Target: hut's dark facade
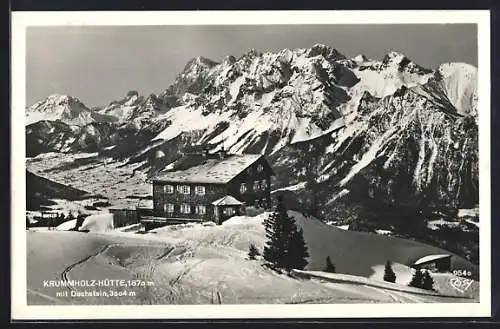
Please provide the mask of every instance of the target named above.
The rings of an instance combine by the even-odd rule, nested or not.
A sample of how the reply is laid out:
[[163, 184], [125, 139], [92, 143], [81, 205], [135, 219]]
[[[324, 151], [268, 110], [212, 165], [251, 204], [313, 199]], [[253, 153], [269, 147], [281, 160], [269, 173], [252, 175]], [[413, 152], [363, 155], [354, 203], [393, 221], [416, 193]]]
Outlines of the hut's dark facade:
[[[171, 169], [161, 172], [153, 178], [153, 217], [163, 218], [167, 221], [191, 220], [220, 222], [234, 215], [241, 214], [245, 206], [255, 206], [265, 208], [269, 208], [271, 204], [270, 195], [270, 188], [271, 178], [274, 174], [272, 169], [263, 155], [259, 154], [228, 154], [223, 150], [213, 154], [204, 151], [200, 154], [192, 154], [185, 157]], [[213, 204], [216, 200], [220, 203]]]

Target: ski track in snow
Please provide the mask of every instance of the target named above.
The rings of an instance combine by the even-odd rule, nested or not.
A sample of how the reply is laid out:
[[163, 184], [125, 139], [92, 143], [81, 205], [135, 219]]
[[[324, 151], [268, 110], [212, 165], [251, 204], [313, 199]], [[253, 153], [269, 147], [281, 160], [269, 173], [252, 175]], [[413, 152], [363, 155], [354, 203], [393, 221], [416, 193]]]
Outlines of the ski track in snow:
[[65, 268], [63, 272], [61, 274], [61, 278], [67, 285], [66, 287], [71, 291], [75, 290], [68, 283], [70, 279], [69, 279], [68, 275], [71, 270], [77, 266], [82, 265], [91, 259], [100, 255], [106, 251], [111, 248], [123, 244], [121, 243], [111, 243], [106, 245], [100, 249], [95, 253], [88, 256], [72, 264]]
[[374, 290], [391, 298], [394, 303], [419, 303], [423, 302], [419, 298], [415, 296], [411, 296], [410, 294], [403, 294], [393, 291], [391, 291], [387, 289], [383, 289], [376, 287], [367, 285], [363, 285], [363, 287]]

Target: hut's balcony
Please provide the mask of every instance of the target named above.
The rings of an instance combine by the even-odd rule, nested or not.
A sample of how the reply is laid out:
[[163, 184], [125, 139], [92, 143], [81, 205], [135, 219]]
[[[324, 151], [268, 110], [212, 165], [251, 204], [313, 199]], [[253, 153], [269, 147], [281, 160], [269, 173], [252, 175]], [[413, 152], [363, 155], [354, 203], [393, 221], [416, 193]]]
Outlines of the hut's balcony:
[[175, 217], [171, 217], [161, 216], [155, 215], [153, 209], [145, 208], [137, 208], [137, 213], [139, 222], [143, 224], [147, 229], [155, 228], [163, 226], [187, 223], [199, 223], [207, 221], [203, 219], [189, 218]]

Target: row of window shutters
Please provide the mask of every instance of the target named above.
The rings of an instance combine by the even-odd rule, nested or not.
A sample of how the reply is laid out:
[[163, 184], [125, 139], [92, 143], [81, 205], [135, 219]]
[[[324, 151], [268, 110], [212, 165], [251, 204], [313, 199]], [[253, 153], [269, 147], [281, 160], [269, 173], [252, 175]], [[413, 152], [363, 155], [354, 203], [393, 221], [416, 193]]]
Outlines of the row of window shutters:
[[[193, 205], [185, 203], [181, 203], [179, 211], [183, 214], [189, 214], [193, 213], [193, 209], [195, 214], [201, 215], [205, 215], [207, 211], [207, 206], [201, 204]], [[175, 205], [170, 203], [165, 203], [167, 204], [163, 204], [163, 212], [171, 214], [175, 213]], [[263, 207], [265, 208], [269, 206], [266, 198], [261, 200], [255, 200], [254, 205], [256, 207]], [[226, 215], [230, 215], [234, 214], [234, 207], [225, 207], [222, 212]]]
[[[181, 204], [180, 207], [180, 213], [185, 214], [189, 214], [193, 213], [193, 205], [187, 204]], [[204, 205], [197, 204], [199, 205], [194, 205], [194, 213], [198, 215], [205, 215], [206, 213], [207, 207]], [[163, 209], [165, 213], [173, 214], [175, 211], [175, 205], [173, 204], [164, 204]], [[223, 213], [226, 215], [233, 215], [235, 212], [234, 208], [230, 207], [228, 207], [223, 209]]]
[[[265, 179], [266, 180], [258, 180], [253, 182], [253, 190], [256, 191], [260, 190], [264, 190], [269, 187], [269, 181]], [[177, 185], [177, 192], [183, 194], [191, 194], [191, 185]], [[195, 186], [195, 195], [204, 195], [206, 192], [206, 186]], [[174, 193], [174, 189], [175, 189], [174, 185], [163, 185], [163, 192], [168, 193]], [[240, 183], [240, 191], [242, 194], [248, 191], [249, 184], [245, 183]]]

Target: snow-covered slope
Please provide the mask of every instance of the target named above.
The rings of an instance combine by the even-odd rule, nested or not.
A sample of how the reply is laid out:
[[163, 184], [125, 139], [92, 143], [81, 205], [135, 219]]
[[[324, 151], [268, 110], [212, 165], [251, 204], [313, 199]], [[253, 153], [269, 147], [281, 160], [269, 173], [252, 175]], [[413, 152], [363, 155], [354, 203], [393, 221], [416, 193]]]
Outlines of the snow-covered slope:
[[477, 68], [471, 65], [464, 63], [446, 63], [439, 66], [437, 70], [441, 78], [440, 83], [449, 99], [460, 114], [476, 116], [477, 114], [477, 102], [478, 98], [477, 91]]
[[352, 68], [356, 75], [360, 78], [360, 82], [354, 87], [358, 94], [367, 91], [372, 95], [381, 98], [393, 94], [403, 86], [410, 87], [425, 84], [432, 75], [432, 71], [423, 68], [414, 63], [402, 53], [393, 51], [387, 54], [382, 61], [370, 60], [365, 57], [359, 56], [353, 59], [356, 63]]
[[[54, 289], [49, 289], [42, 284], [43, 280], [59, 279], [68, 280], [80, 279], [95, 280], [110, 278], [127, 280], [134, 278], [153, 283], [146, 289], [128, 288], [137, 294], [128, 298], [115, 299], [97, 298], [73, 298], [73, 303], [86, 304], [115, 303], [146, 304], [210, 304], [355, 303], [434, 302], [472, 302], [466, 298], [444, 299], [438, 296], [415, 295], [408, 292], [403, 295], [385, 288], [382, 282], [379, 289], [348, 282], [333, 284], [312, 280], [297, 279], [271, 270], [263, 265], [262, 259], [248, 260], [248, 246], [253, 243], [261, 252], [266, 240], [263, 221], [270, 213], [264, 213], [254, 217], [243, 216], [233, 217], [221, 225], [195, 223], [167, 226], [142, 234], [109, 231], [97, 233], [63, 232], [59, 231], [27, 232], [28, 264], [28, 302], [40, 304], [67, 303], [69, 298], [55, 296]], [[437, 249], [420, 243], [376, 235], [334, 229], [313, 218], [307, 219], [295, 212], [290, 212], [302, 229], [311, 256], [309, 269], [318, 270], [323, 267], [326, 255], [330, 255], [339, 273], [355, 275], [359, 282], [374, 281], [366, 279], [373, 275], [372, 267], [383, 265], [388, 257], [404, 265], [422, 255], [432, 254]], [[463, 269], [471, 265], [455, 256], [452, 266]]]

